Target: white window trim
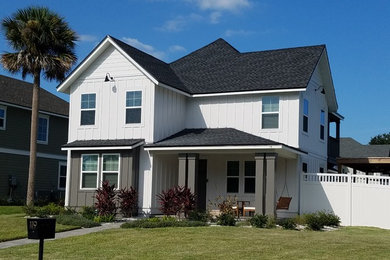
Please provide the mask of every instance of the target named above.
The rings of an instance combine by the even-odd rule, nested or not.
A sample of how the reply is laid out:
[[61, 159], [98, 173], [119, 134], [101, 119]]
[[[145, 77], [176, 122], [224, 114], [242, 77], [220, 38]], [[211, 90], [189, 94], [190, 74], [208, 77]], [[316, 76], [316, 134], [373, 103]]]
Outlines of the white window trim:
[[[326, 130], [325, 132], [326, 128], [325, 130], [326, 120], [326, 114], [324, 109], [321, 109], [320, 112], [320, 130], [319, 137], [320, 141], [324, 142], [325, 141], [325, 136]], [[321, 126], [323, 126], [324, 130], [323, 136], [324, 136], [323, 140], [321, 137]], [[322, 124], [321, 120], [321, 116], [322, 112], [324, 115], [324, 121]]]
[[[45, 115], [39, 115], [38, 117], [38, 121], [37, 138], [37, 143], [40, 144], [46, 144], [46, 145], [48, 144], [49, 136], [49, 125], [50, 123], [49, 116]], [[47, 120], [47, 127], [46, 131], [47, 135], [46, 136], [46, 140], [42, 141], [43, 140], [38, 140], [39, 126], [39, 118], [43, 118]]]
[[255, 175], [253, 176], [246, 176], [245, 173], [245, 163], [251, 161], [249, 160], [244, 160], [244, 183], [243, 183], [244, 185], [243, 190], [244, 194], [255, 194], [255, 192], [246, 192], [245, 189], [245, 183], [246, 179], [256, 179], [256, 163], [254, 160], [255, 164]]
[[[241, 160], [226, 160], [226, 172], [225, 170], [226, 175], [226, 186], [225, 188], [226, 194], [233, 194], [237, 195], [240, 194], [240, 170]], [[238, 175], [234, 176], [228, 176], [228, 162], [238, 162], [239, 164], [239, 166]], [[228, 182], [227, 180], [230, 178], [237, 178], [238, 180], [238, 191], [236, 192], [228, 192]]]
[[0, 109], [3, 109], [4, 111], [4, 124], [1, 128], [0, 126], [0, 130], [6, 130], [7, 112], [7, 107], [5, 106], [1, 106], [0, 104]]
[[[280, 96], [263, 96], [261, 100], [261, 116], [260, 129], [263, 131], [272, 131], [279, 130], [280, 128], [280, 123], [281, 125], [280, 118], [280, 107], [281, 103], [280, 100]], [[269, 112], [264, 112], [263, 109], [263, 98], [265, 97], [277, 97], [278, 99], [278, 110], [276, 113], [275, 111]], [[276, 128], [263, 128], [263, 115], [267, 115], [268, 114], [277, 114], [278, 116], [278, 127]]]
[[[61, 172], [61, 166], [66, 166], [67, 168], [67, 162], [63, 161], [59, 161], [58, 172], [58, 187], [57, 185], [58, 190], [60, 190], [64, 191], [66, 187], [65, 188], [61, 188], [60, 186]], [[65, 181], [67, 177], [66, 172], [65, 171]]]
[[121, 186], [120, 179], [121, 160], [121, 156], [120, 153], [105, 153], [101, 155], [101, 164], [100, 179], [100, 183], [104, 182], [103, 181], [103, 175], [105, 172], [112, 173], [115, 171], [103, 171], [103, 161], [104, 163], [103, 157], [106, 155], [117, 155], [118, 157], [118, 172], [117, 170], [118, 176], [118, 184], [115, 190], [119, 190]]
[[[303, 133], [308, 134], [309, 126], [309, 102], [305, 97], [303, 103], [303, 108], [302, 113], [303, 111], [302, 115], [303, 113], [302, 129]], [[304, 130], [304, 117], [307, 117], [307, 121], [308, 123], [307, 127], [307, 131]], [[306, 100], [308, 105], [307, 110], [308, 110], [306, 115], [305, 112], [305, 102]]]
[[[144, 95], [143, 90], [139, 89], [134, 89], [136, 90], [126, 90], [125, 93], [125, 109], [124, 118], [125, 126], [128, 127], [141, 126], [143, 122], [143, 115]], [[126, 123], [126, 117], [127, 109], [136, 109], [134, 108], [139, 108], [141, 109], [140, 122], [138, 123]], [[128, 107], [127, 104], [127, 93], [130, 92], [141, 92], [141, 106], [136, 106]]]
[[[98, 103], [97, 98], [97, 93], [95, 92], [92, 92], [88, 93], [81, 93], [80, 96], [80, 111], [79, 126], [82, 128], [92, 128], [96, 127], [97, 115], [97, 107]], [[81, 117], [82, 111], [95, 111], [94, 125], [82, 125], [81, 122]], [[95, 108], [81, 108], [82, 99], [82, 95], [88, 95], [91, 94], [95, 94]]]
[[[99, 186], [99, 172], [100, 158], [99, 154], [82, 154], [80, 158], [80, 190], [96, 190]], [[83, 162], [83, 157], [85, 156], [89, 156], [91, 155], [96, 155], [98, 158], [97, 164], [96, 179], [96, 187], [94, 188], [83, 188], [82, 185], [82, 180], [84, 171], [82, 170]], [[95, 171], [85, 171], [85, 173], [95, 173]]]

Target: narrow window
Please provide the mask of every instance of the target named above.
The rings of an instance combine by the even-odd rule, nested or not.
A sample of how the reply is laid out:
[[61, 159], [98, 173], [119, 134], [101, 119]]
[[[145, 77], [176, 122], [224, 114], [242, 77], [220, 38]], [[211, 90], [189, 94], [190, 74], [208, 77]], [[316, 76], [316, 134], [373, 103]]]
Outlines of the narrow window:
[[98, 155], [96, 154], [83, 154], [81, 160], [82, 158], [81, 181], [81, 188], [92, 189], [96, 189], [97, 187], [98, 173]]
[[128, 91], [130, 92], [126, 92], [126, 124], [142, 123], [141, 122], [141, 116], [142, 96], [142, 92], [140, 91]]
[[239, 191], [239, 161], [228, 161], [227, 164], [227, 193], [238, 193]]
[[267, 96], [262, 98], [262, 129], [277, 129], [279, 126], [279, 97], [271, 96]]
[[302, 171], [303, 173], [307, 173], [308, 171], [308, 167], [307, 163], [302, 163]]
[[6, 128], [6, 111], [5, 107], [0, 107], [0, 130], [5, 130]]
[[96, 100], [96, 94], [82, 94], [81, 97], [81, 116], [80, 125], [93, 125], [95, 124], [95, 120]]
[[61, 190], [65, 190], [66, 186], [66, 174], [67, 166], [65, 162], [60, 162], [59, 167], [58, 185], [58, 189]]
[[308, 125], [309, 109], [309, 104], [308, 100], [304, 99], [303, 116], [303, 131], [307, 133], [308, 131]]
[[320, 139], [323, 140], [324, 140], [325, 132], [325, 113], [322, 109], [321, 111], [320, 118]]
[[37, 138], [37, 142], [40, 143], [47, 144], [48, 142], [49, 121], [49, 117], [39, 116], [38, 121], [38, 127]]
[[119, 187], [119, 154], [106, 154], [103, 157], [102, 181], [108, 181], [110, 185], [115, 185], [115, 189]]
[[324, 168], [322, 167], [320, 167], [319, 170], [320, 173], [324, 173]]
[[245, 161], [245, 173], [244, 188], [244, 192], [247, 193], [255, 193], [255, 161]]

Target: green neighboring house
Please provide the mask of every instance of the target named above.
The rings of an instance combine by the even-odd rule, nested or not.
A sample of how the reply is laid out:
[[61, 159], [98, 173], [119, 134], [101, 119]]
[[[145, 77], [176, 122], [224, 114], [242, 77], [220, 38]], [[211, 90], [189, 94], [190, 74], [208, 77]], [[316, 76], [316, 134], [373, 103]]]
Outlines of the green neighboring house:
[[[29, 160], [29, 154], [31, 111], [32, 84], [27, 82], [0, 75], [0, 199], [25, 199], [27, 188]], [[43, 89], [41, 89], [40, 94], [39, 125], [37, 143], [37, 164], [35, 186], [35, 196], [39, 199], [55, 199], [64, 198], [66, 179], [66, 153], [61, 150], [61, 145], [67, 142], [68, 126], [68, 119], [69, 103]]]

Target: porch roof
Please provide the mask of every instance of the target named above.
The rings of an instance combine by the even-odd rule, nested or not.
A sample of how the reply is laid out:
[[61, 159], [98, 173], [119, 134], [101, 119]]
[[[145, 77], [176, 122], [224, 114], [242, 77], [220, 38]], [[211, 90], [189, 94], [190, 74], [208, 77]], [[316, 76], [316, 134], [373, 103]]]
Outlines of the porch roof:
[[262, 147], [272, 149], [277, 149], [284, 148], [291, 149], [299, 153], [306, 153], [299, 149], [277, 142], [241, 131], [233, 128], [202, 128], [200, 129], [185, 129], [173, 135], [155, 143], [145, 145], [145, 149], [150, 150], [159, 150], [162, 148], [169, 148], [173, 149], [188, 148], [193, 149], [197, 148], [201, 149], [208, 148], [232, 148], [236, 147], [238, 149], [254, 149]]
[[144, 139], [117, 139], [115, 140], [79, 140], [68, 143], [62, 146], [62, 150], [80, 150], [97, 149], [101, 148], [102, 149], [132, 149], [140, 145], [144, 144]]

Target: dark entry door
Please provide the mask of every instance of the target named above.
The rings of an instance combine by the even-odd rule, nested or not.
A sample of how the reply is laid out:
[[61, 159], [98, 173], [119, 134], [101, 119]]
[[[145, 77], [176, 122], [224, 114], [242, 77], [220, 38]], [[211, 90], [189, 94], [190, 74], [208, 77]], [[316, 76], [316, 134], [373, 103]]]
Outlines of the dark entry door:
[[207, 160], [205, 159], [200, 159], [198, 163], [198, 178], [197, 201], [197, 205], [199, 210], [206, 210], [206, 199], [207, 179]]

